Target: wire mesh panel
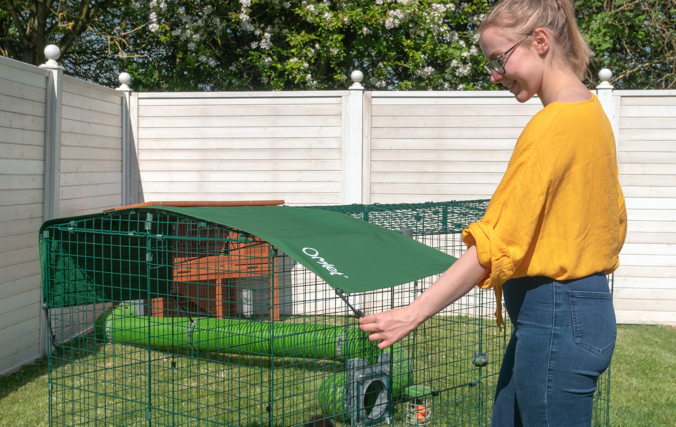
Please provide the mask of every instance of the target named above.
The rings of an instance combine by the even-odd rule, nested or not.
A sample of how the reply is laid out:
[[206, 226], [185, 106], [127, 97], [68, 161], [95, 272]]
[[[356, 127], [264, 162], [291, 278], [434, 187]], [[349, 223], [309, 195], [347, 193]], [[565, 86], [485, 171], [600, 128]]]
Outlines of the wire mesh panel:
[[[273, 426], [335, 425], [340, 426], [395, 425], [488, 426], [500, 362], [511, 329], [500, 330], [495, 326], [493, 293], [475, 290], [419, 327], [403, 341], [382, 352], [358, 328], [356, 312], [373, 313], [408, 305], [438, 278], [434, 276], [382, 290], [340, 295], [310, 270], [264, 240], [231, 227], [153, 208], [139, 208], [54, 222], [43, 230], [43, 269], [50, 333], [55, 349], [49, 357], [50, 425]], [[482, 218], [487, 201], [406, 205], [364, 205], [316, 207], [341, 212], [406, 235], [456, 257], [465, 250], [459, 235], [465, 226]], [[595, 425], [607, 425], [608, 374], [600, 381], [595, 410]]]

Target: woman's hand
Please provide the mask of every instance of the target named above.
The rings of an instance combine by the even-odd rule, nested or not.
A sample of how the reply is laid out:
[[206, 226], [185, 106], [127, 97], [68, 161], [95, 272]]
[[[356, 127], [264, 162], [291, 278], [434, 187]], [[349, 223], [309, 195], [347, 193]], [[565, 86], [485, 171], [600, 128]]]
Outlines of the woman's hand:
[[411, 311], [410, 306], [402, 308], [399, 308], [360, 318], [360, 330], [370, 333], [369, 338], [370, 341], [380, 341], [377, 346], [381, 349], [384, 349], [406, 337], [411, 332], [422, 322]]

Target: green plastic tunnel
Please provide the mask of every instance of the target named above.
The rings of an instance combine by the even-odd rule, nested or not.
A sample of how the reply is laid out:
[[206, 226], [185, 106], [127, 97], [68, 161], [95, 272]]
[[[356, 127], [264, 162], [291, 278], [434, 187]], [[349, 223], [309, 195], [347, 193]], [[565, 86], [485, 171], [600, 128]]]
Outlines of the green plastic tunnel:
[[[270, 355], [278, 357], [299, 357], [313, 359], [339, 359], [366, 358], [371, 364], [376, 362], [378, 356], [383, 353], [374, 342], [369, 341], [367, 335], [358, 328], [305, 323], [273, 323], [234, 319], [198, 318], [192, 319], [181, 317], [169, 318], [137, 317], [131, 305], [123, 304], [107, 310], [96, 320], [96, 334], [110, 342], [148, 347], [159, 350], [173, 348], [190, 348], [195, 350], [243, 354]], [[318, 398], [325, 416], [335, 416], [346, 412], [345, 399], [347, 377], [343, 372], [328, 377], [321, 385]], [[396, 343], [392, 348], [393, 371], [392, 378], [393, 393], [396, 400], [413, 381], [412, 363], [406, 351]]]

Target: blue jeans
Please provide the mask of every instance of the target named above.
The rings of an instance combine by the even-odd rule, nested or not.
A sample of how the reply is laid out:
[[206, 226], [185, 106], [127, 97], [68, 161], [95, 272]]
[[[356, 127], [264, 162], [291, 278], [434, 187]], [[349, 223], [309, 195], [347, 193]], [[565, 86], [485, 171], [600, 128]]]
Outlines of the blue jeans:
[[612, 300], [605, 274], [598, 273], [581, 279], [560, 282], [544, 277], [528, 277], [509, 280], [503, 287], [505, 305], [513, 325], [513, 332], [506, 351], [499, 376], [491, 422], [491, 427], [514, 426], [531, 426], [566, 427], [591, 426], [593, 402], [597, 379], [609, 366], [616, 338], [616, 322]]

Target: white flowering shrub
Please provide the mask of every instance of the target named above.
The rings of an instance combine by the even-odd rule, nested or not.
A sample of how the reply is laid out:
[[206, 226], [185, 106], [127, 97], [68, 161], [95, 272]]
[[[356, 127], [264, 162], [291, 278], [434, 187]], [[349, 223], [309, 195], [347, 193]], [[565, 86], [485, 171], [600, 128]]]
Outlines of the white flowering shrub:
[[[495, 88], [488, 80], [476, 35], [478, 21], [494, 0], [480, 0], [461, 2], [453, 0], [193, 0], [119, 0], [113, 5], [107, 5], [70, 46], [59, 43], [64, 49], [63, 64], [69, 74], [109, 86], [116, 85], [119, 72], [126, 71], [132, 76], [132, 87], [137, 91], [345, 89], [351, 85], [350, 74], [355, 70], [363, 71], [365, 78], [363, 84], [370, 90], [422, 90]], [[63, 0], [54, 6], [59, 18], [52, 23], [58, 31], [52, 36], [67, 35], [77, 25], [79, 0]]]
[[490, 1], [418, 0], [239, 0], [228, 2], [208, 0], [153, 0], [130, 3], [129, 10], [146, 17], [146, 45], [153, 46], [152, 54], [125, 58], [126, 66], [138, 90], [272, 90], [295, 89], [346, 89], [351, 83], [349, 76], [353, 70], [361, 70], [365, 74], [364, 85], [372, 90], [487, 89], [494, 87], [488, 81], [475, 30], [488, 9]]

